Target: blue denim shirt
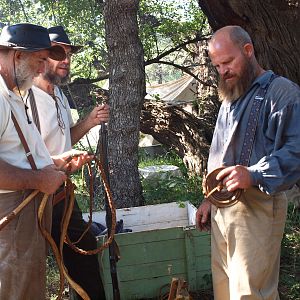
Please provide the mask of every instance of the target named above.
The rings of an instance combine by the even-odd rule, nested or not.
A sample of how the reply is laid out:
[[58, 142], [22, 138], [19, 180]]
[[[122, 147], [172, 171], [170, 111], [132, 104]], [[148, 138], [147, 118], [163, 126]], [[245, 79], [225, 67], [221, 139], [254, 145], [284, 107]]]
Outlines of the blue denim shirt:
[[[273, 80], [268, 89], [259, 112], [258, 126], [256, 130], [255, 139], [248, 169], [251, 175], [253, 183], [266, 193], [271, 194], [289, 189], [300, 179], [300, 89], [298, 85], [283, 77], [278, 77]], [[239, 164], [241, 152], [252, 103], [260, 88], [266, 86], [273, 73], [272, 71], [267, 71], [261, 75], [255, 80], [245, 96], [232, 103], [223, 102], [220, 109], [210, 150], [208, 165], [208, 172], [209, 172], [221, 166], [230, 166]]]

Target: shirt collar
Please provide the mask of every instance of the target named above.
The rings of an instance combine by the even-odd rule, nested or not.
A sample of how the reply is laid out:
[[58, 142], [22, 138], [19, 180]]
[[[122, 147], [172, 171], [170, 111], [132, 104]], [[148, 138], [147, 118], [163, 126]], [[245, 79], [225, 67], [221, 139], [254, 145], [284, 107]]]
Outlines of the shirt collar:
[[262, 87], [263, 88], [265, 88], [269, 81], [270, 77], [274, 74], [273, 71], [269, 70], [265, 72], [259, 76], [255, 79], [251, 86], [251, 89], [254, 85], [258, 85]]

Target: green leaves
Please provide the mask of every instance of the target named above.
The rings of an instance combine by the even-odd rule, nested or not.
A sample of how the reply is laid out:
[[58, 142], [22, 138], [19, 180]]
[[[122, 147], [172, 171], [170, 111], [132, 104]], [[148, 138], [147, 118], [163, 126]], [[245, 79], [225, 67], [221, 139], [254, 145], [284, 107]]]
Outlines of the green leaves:
[[[76, 44], [85, 45], [83, 51], [72, 58], [72, 81], [76, 78], [96, 78], [102, 73], [107, 71], [108, 61], [105, 40], [105, 26], [103, 18], [103, 8], [105, 4], [95, 0], [43, 0], [39, 1], [35, 0], [10, 1], [6, 0], [0, 0], [0, 15], [2, 24], [11, 24], [23, 22], [28, 22], [41, 25], [47, 27], [58, 25], [64, 26], [68, 33], [72, 42]], [[207, 30], [206, 18], [201, 11], [196, 0], [141, 0], [138, 15], [140, 37], [142, 41], [146, 60], [155, 58], [162, 53], [189, 39], [191, 39]], [[178, 50], [164, 58], [164, 60], [175, 62], [178, 64], [185, 64], [187, 53], [180, 48]], [[160, 76], [166, 76], [167, 80], [180, 77], [181, 71], [173, 71], [174, 68], [169, 66], [162, 66]], [[146, 68], [152, 82], [157, 75], [157, 64], [152, 68]]]

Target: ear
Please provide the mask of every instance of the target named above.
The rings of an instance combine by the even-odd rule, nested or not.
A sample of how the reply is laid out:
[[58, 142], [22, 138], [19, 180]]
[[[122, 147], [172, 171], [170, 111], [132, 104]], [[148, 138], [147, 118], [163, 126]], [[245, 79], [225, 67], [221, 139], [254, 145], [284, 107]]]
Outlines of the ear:
[[16, 50], [14, 56], [16, 60], [20, 60], [22, 56], [23, 52], [21, 51]]
[[244, 53], [249, 59], [254, 53], [254, 49], [252, 44], [248, 43], [243, 46]]

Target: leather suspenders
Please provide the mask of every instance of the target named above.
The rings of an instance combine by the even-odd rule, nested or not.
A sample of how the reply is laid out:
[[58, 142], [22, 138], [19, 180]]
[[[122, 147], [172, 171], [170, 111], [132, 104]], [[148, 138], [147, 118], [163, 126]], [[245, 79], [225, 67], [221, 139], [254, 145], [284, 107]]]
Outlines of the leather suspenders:
[[258, 93], [255, 97], [253, 102], [252, 105], [249, 117], [247, 124], [247, 127], [243, 143], [239, 164], [245, 166], [249, 166], [249, 164], [254, 143], [257, 126], [258, 122], [260, 109], [261, 107], [267, 91], [272, 81], [278, 76], [274, 74], [272, 74], [268, 82], [265, 87], [260, 87]]
[[37, 168], [33, 157], [28, 145], [20, 127], [12, 111], [11, 114], [12, 120], [14, 124], [19, 137], [23, 146], [25, 150], [26, 156], [29, 162], [31, 167], [33, 170], [37, 170]]

